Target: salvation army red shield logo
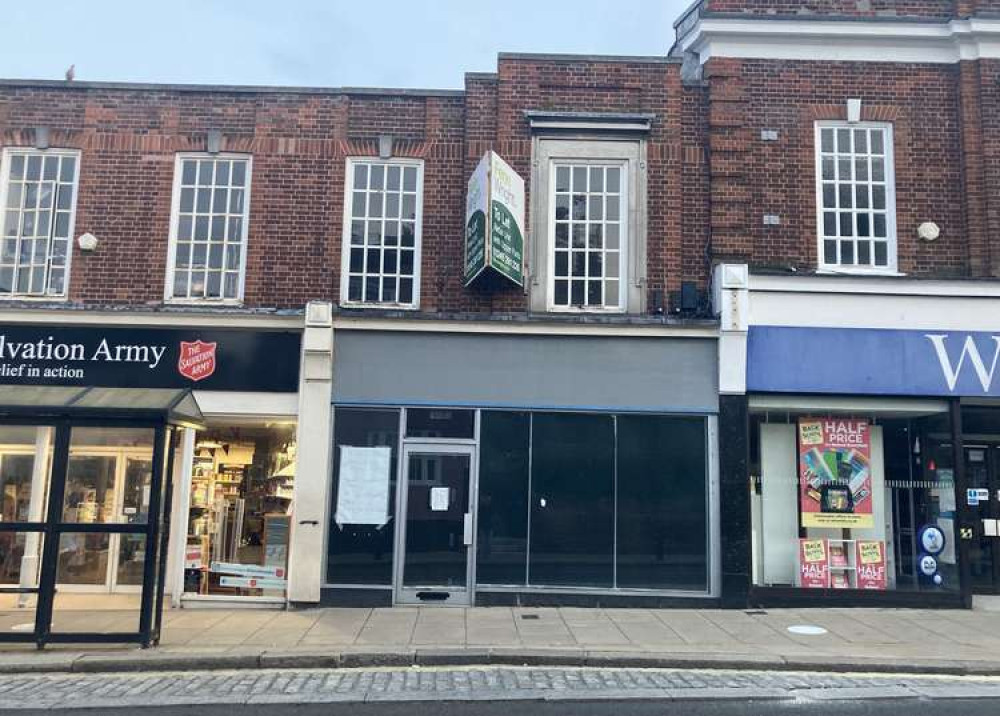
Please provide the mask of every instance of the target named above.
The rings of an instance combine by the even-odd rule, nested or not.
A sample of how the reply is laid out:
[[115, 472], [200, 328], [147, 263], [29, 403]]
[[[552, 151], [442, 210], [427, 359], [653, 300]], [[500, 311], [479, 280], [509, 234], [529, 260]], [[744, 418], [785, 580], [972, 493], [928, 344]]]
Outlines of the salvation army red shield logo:
[[199, 381], [209, 377], [214, 373], [216, 366], [216, 342], [209, 343], [198, 340], [191, 342], [181, 341], [180, 346], [180, 355], [178, 361], [178, 370], [180, 374], [193, 381]]

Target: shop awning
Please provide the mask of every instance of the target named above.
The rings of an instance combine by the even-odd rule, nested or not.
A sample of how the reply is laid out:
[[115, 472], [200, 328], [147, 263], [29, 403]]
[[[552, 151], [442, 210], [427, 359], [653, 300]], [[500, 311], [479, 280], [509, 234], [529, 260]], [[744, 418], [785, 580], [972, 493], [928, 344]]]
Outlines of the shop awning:
[[16, 416], [67, 417], [109, 417], [116, 415], [124, 417], [162, 420], [169, 423], [195, 427], [203, 427], [203, 415], [190, 389], [124, 388], [102, 387], [22, 386], [0, 386], [0, 415]]

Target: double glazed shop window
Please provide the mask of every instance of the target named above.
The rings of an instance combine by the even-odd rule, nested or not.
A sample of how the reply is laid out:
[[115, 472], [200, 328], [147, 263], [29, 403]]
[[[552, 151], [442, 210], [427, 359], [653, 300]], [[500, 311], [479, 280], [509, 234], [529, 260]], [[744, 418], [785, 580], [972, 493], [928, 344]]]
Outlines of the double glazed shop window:
[[766, 411], [751, 415], [751, 502], [753, 549], [753, 584], [764, 587], [790, 587], [804, 590], [849, 589], [868, 591], [912, 591], [957, 592], [959, 588], [957, 509], [950, 415], [944, 405], [937, 413], [929, 410], [913, 415], [833, 412], [823, 409]]
[[419, 282], [421, 227], [422, 162], [409, 160], [384, 161], [351, 159], [347, 165], [346, 211], [341, 300], [348, 304], [381, 305], [412, 308], [419, 304]]
[[9, 149], [3, 154], [0, 196], [0, 296], [65, 296], [74, 218], [79, 161], [79, 153], [74, 151]]
[[250, 157], [235, 155], [180, 155], [177, 161], [171, 241], [171, 271], [167, 289], [167, 299], [237, 301], [242, 298], [249, 211]]
[[[701, 417], [481, 411], [476, 570], [479, 589], [496, 586], [679, 590], [702, 593], [708, 590], [708, 529], [706, 421]], [[326, 583], [340, 585], [388, 585], [392, 584], [394, 498], [389, 500], [390, 521], [381, 527], [330, 524]], [[392, 457], [390, 495], [394, 495], [400, 410], [340, 408], [336, 409], [333, 506], [337, 504], [339, 450], [341, 446], [390, 446]], [[417, 426], [417, 434], [424, 434], [425, 426]]]

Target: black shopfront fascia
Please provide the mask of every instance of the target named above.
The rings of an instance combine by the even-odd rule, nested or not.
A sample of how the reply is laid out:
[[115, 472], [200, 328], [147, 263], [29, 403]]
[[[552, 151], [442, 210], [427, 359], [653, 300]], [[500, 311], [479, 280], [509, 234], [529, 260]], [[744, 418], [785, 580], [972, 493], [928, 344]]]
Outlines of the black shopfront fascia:
[[[750, 449], [749, 399], [746, 395], [720, 396], [720, 477], [722, 564], [723, 579], [722, 606], [733, 608], [872, 607], [931, 608], [972, 608], [972, 583], [969, 564], [969, 541], [960, 536], [974, 525], [976, 517], [964, 500], [957, 500], [959, 523], [956, 527], [960, 584], [958, 592], [897, 591], [889, 592], [849, 589], [803, 589], [795, 587], [765, 587], [752, 584], [751, 529], [751, 504], [747, 481], [749, 477]], [[956, 496], [965, 495], [968, 483], [965, 471], [961, 400], [956, 398], [949, 401], [955, 488]]]
[[16, 385], [136, 388], [187, 388], [212, 391], [298, 392], [301, 336], [300, 332], [223, 329], [24, 325], [0, 326], [0, 385]]

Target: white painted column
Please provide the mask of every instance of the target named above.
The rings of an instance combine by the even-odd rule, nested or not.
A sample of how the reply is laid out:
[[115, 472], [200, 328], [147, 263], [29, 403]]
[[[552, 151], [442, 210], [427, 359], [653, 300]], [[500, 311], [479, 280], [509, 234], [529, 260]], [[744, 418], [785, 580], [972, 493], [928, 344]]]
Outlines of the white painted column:
[[173, 472], [173, 494], [171, 508], [171, 528], [169, 537], [168, 558], [166, 570], [165, 591], [170, 594], [170, 603], [173, 608], [180, 608], [183, 591], [184, 554], [185, 556], [190, 510], [191, 481], [196, 431], [189, 428], [182, 429], [178, 448], [174, 455]]
[[[51, 467], [51, 453], [54, 436], [54, 427], [37, 427], [27, 522], [42, 522], [46, 521], [45, 504], [49, 486], [49, 474]], [[30, 588], [36, 586], [39, 575], [40, 554], [42, 547], [41, 532], [25, 532], [25, 545], [20, 567], [20, 588]], [[34, 600], [31, 594], [21, 593], [18, 597], [18, 607], [25, 607]]]
[[749, 289], [748, 266], [743, 264], [719, 264], [714, 268], [713, 283], [713, 308], [720, 321], [719, 362], [719, 393], [725, 395], [740, 395], [746, 393], [747, 349], [747, 340], [749, 320]]
[[325, 536], [329, 498], [330, 476], [330, 460], [332, 448], [332, 392], [334, 335], [332, 324], [332, 304], [325, 302], [310, 302], [306, 308], [306, 319], [302, 342], [302, 361], [300, 374], [296, 469], [289, 557], [288, 601], [300, 603], [319, 603], [323, 577]]

